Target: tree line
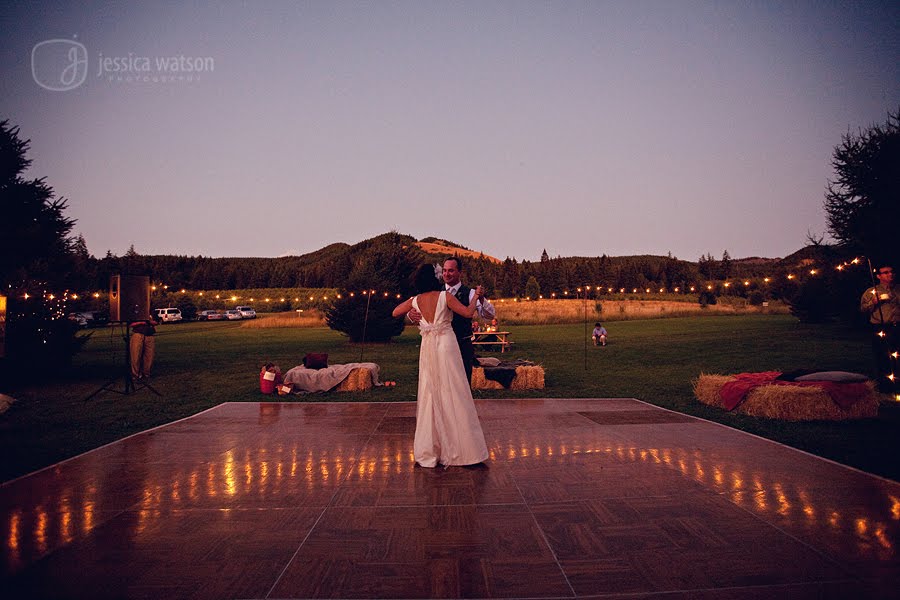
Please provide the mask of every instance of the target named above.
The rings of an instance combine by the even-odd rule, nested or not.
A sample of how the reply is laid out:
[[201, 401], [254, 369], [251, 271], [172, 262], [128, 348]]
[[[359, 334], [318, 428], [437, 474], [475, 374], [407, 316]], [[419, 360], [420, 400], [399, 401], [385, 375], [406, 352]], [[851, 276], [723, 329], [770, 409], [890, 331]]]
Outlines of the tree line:
[[[455, 251], [448, 245], [446, 254], [428, 254], [419, 247], [415, 238], [393, 231], [353, 244], [336, 243], [309, 254], [275, 258], [216, 258], [200, 256], [141, 255], [132, 247], [121, 258], [110, 253], [99, 259], [89, 255], [84, 239], [79, 236], [74, 244], [76, 259], [72, 277], [81, 280], [83, 290], [106, 290], [111, 274], [149, 274], [153, 281], [173, 289], [210, 290], [233, 290], [253, 288], [321, 288], [354, 290], [373, 289], [402, 293], [410, 292], [409, 277], [421, 263], [438, 263]], [[719, 260], [708, 253], [694, 262], [667, 256], [650, 255], [613, 257], [602, 254], [592, 257], [550, 257], [544, 249], [539, 261], [519, 260], [508, 257], [499, 263], [484, 256], [463, 257], [466, 281], [483, 283], [491, 295], [499, 297], [530, 297], [559, 295], [585, 285], [642, 290], [646, 288], [687, 291], [689, 286], [709, 281], [770, 276], [794, 268], [815, 253], [815, 249], [805, 249], [785, 259], [731, 259], [727, 249]]]

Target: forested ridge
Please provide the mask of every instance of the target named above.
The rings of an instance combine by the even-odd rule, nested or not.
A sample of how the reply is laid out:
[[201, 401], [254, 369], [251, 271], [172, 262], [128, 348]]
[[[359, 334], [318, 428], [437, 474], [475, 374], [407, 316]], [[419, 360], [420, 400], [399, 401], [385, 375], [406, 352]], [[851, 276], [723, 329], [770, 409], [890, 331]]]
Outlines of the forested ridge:
[[[85, 289], [105, 289], [112, 274], [144, 274], [172, 289], [215, 290], [258, 288], [317, 288], [362, 289], [374, 286], [407, 292], [407, 276], [422, 262], [439, 262], [457, 248], [468, 250], [463, 246], [434, 238], [416, 239], [412, 236], [390, 232], [354, 244], [334, 243], [304, 255], [273, 258], [235, 257], [214, 258], [201, 256], [143, 255], [132, 248], [120, 258], [109, 253], [100, 260], [88, 255], [83, 240], [76, 244], [81, 282]], [[569, 257], [551, 257], [545, 249], [537, 262], [508, 257], [498, 263], [486, 257], [464, 258], [467, 281], [483, 283], [494, 296], [524, 296], [532, 278], [542, 294], [561, 293], [585, 285], [619, 288], [664, 288], [668, 291], [704, 282], [740, 278], [773, 277], [803, 265], [828, 260], [828, 246], [809, 246], [783, 259], [757, 258], [731, 259], [726, 250], [720, 259], [707, 254], [694, 262], [671, 256], [642, 255], [614, 257], [601, 253], [595, 256]], [[418, 241], [443, 244], [447, 253], [429, 255], [416, 245]]]

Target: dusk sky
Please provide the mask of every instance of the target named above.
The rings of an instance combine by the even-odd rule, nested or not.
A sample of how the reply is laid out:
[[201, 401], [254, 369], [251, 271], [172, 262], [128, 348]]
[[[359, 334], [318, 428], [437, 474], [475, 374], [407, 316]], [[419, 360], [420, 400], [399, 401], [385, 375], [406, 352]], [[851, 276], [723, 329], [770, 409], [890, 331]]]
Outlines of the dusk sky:
[[140, 254], [270, 257], [311, 252], [333, 242], [355, 243], [388, 231], [445, 238], [497, 257], [537, 260], [545, 247], [551, 256], [667, 254], [695, 261], [703, 254], [782, 257], [804, 246], [807, 233], [826, 234], [823, 197], [834, 147], [845, 133], [883, 121], [900, 106], [900, 2], [191, 2], [38, 2], [4, 3], [0, 11], [0, 119], [9, 119], [31, 143], [29, 177], [43, 177], [65, 198], [92, 255], [123, 254], [132, 244]]

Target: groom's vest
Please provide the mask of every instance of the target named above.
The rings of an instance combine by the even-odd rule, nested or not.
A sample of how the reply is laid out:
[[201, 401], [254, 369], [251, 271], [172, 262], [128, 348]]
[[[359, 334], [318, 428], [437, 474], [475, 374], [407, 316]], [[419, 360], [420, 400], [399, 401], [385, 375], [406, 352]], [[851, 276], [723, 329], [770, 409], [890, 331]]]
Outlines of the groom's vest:
[[[471, 319], [458, 315], [454, 311], [452, 321], [452, 328], [455, 334], [458, 339], [471, 338], [472, 334], [472, 323]], [[458, 290], [455, 296], [464, 306], [469, 306], [471, 289], [463, 284]]]

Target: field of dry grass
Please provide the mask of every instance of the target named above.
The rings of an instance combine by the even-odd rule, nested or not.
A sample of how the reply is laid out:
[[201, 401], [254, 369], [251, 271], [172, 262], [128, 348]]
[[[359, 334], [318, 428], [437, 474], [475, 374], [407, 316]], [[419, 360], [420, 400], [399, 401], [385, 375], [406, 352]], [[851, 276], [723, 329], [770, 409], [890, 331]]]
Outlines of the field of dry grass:
[[598, 301], [556, 300], [522, 301], [499, 301], [495, 303], [498, 318], [504, 325], [531, 325], [577, 323], [582, 322], [586, 319], [590, 321], [610, 321], [712, 315], [783, 314], [789, 312], [785, 305], [773, 303], [768, 307], [752, 306], [744, 302], [736, 303], [722, 303], [701, 307], [698, 303], [661, 300], [602, 300]]
[[[500, 300], [494, 302], [499, 321], [504, 325], [533, 325], [581, 323], [586, 319], [590, 321], [616, 321], [693, 316], [716, 315], [786, 314], [790, 311], [784, 304], [772, 302], [769, 307], [751, 306], [745, 302], [723, 303], [702, 307], [697, 303], [662, 300], [607, 300], [599, 301], [557, 300], [522, 301]], [[308, 327], [325, 327], [324, 314], [315, 308], [301, 312], [261, 313], [257, 319], [245, 321], [240, 326], [247, 328]]]
[[258, 313], [258, 318], [241, 322], [241, 328], [272, 328], [295, 327], [326, 327], [323, 311], [315, 309], [309, 309], [302, 311], [293, 311], [273, 313]]

